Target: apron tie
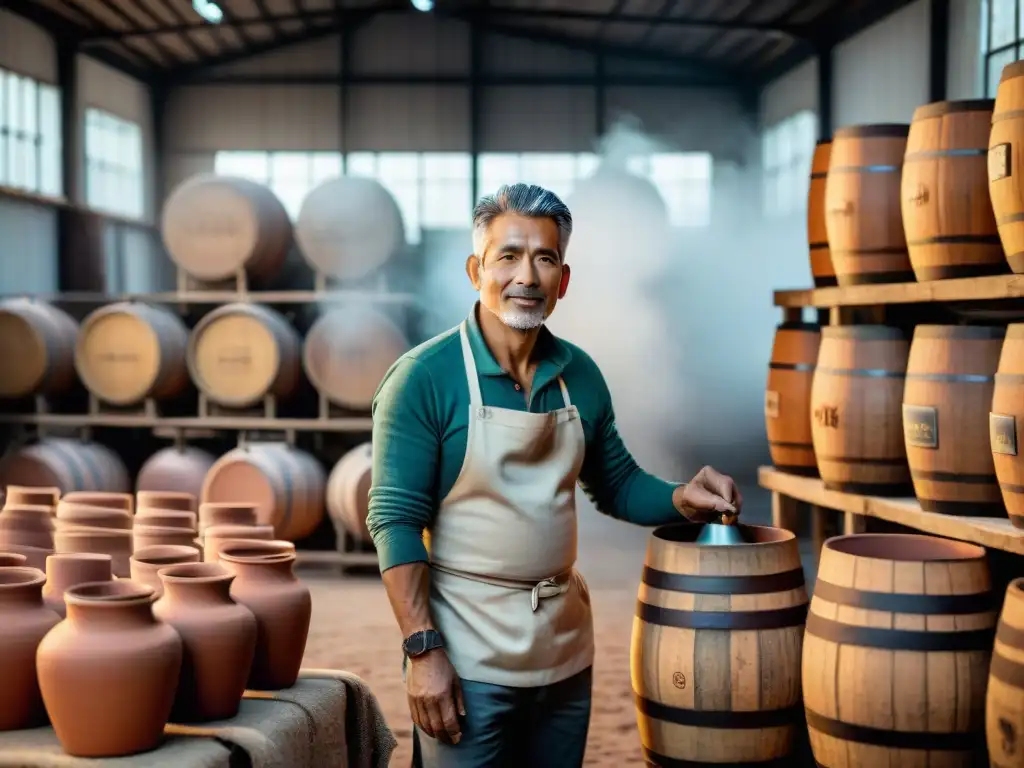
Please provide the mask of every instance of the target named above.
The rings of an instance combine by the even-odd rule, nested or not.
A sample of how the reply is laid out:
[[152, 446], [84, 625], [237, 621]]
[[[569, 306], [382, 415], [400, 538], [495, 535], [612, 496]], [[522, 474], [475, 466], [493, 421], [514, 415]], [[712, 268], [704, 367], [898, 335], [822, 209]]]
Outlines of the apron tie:
[[550, 579], [546, 579], [537, 583], [531, 590], [531, 608], [534, 613], [539, 609], [540, 600], [558, 596], [564, 594], [568, 589], [568, 580], [560, 584], [554, 580]]

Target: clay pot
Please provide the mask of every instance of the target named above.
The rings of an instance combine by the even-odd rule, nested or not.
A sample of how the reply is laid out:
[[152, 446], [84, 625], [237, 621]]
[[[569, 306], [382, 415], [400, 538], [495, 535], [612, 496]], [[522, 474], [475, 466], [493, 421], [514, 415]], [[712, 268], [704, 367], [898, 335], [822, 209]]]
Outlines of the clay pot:
[[274, 539], [274, 531], [273, 526], [265, 525], [213, 525], [206, 529], [203, 536], [204, 546], [204, 562], [217, 562], [219, 555], [220, 549], [224, 542], [230, 540], [257, 540], [270, 541]]
[[64, 599], [64, 592], [68, 589], [83, 583], [107, 581], [112, 580], [112, 557], [107, 554], [85, 553], [52, 554], [46, 558], [46, 582], [42, 591], [43, 599], [47, 606], [64, 618], [67, 614]]
[[251, 526], [256, 525], [257, 504], [242, 502], [205, 502], [200, 505], [199, 512], [199, 532], [202, 537], [208, 527], [223, 525], [244, 525]]
[[105, 528], [81, 527], [70, 530], [58, 530], [54, 536], [55, 548], [58, 553], [75, 553], [88, 552], [111, 555], [112, 559], [112, 567], [113, 575], [119, 578], [127, 578], [130, 574], [129, 558], [132, 552], [132, 531]]
[[144, 508], [135, 515], [135, 526], [147, 526], [166, 527], [187, 529], [194, 534], [196, 527], [196, 514], [192, 512], [173, 510], [154, 509]]
[[45, 571], [47, 557], [55, 553], [52, 548], [45, 548], [16, 545], [5, 545], [1, 547], [7, 553], [21, 555], [26, 558], [24, 565], [27, 567], [35, 568], [41, 571]]
[[22, 729], [46, 723], [46, 714], [37, 681], [35, 656], [38, 645], [47, 633], [60, 622], [60, 617], [43, 603], [42, 592], [45, 576], [39, 569], [23, 567], [5, 567], [0, 570], [0, 682], [0, 731]]
[[81, 584], [65, 592], [68, 616], [40, 642], [37, 657], [38, 678], [43, 699], [61, 747], [71, 756], [96, 758], [125, 756], [154, 749], [161, 741], [174, 699], [182, 658], [182, 643], [174, 629], [156, 620], [151, 609], [155, 599], [152, 588], [129, 580]]
[[111, 492], [87, 491], [74, 491], [66, 494], [62, 497], [61, 502], [72, 502], [76, 504], [113, 509], [119, 509], [126, 512], [130, 515], [134, 515], [134, 499], [131, 494]]
[[220, 551], [220, 563], [236, 576], [230, 591], [232, 599], [250, 609], [256, 618], [258, 630], [256, 648], [248, 683], [249, 688], [260, 690], [277, 690], [291, 687], [296, 681], [305, 649], [311, 615], [311, 596], [308, 588], [295, 577], [293, 570], [296, 557], [294, 546], [290, 542], [272, 541], [235, 541], [223, 544]]
[[57, 506], [56, 515], [56, 528], [62, 530], [68, 530], [78, 527], [87, 527], [110, 528], [122, 530], [131, 530], [133, 523], [133, 517], [126, 511], [109, 507], [93, 506], [82, 503], [62, 500]]
[[236, 715], [251, 669], [257, 643], [257, 623], [252, 611], [231, 599], [230, 591], [235, 576], [218, 563], [189, 563], [162, 568], [158, 573], [164, 585], [164, 595], [153, 606], [154, 615], [177, 630], [183, 642], [183, 662], [172, 717], [173, 722], [204, 722], [230, 718]]
[[163, 593], [163, 584], [157, 572], [169, 566], [185, 563], [196, 563], [201, 561], [201, 552], [196, 546], [173, 545], [158, 545], [137, 549], [130, 559], [130, 567], [131, 579], [154, 589], [155, 596], [159, 598]]
[[27, 558], [24, 554], [20, 554], [11, 552], [0, 552], [0, 567], [22, 567], [26, 566]]
[[195, 533], [190, 529], [185, 529], [178, 527], [161, 527], [141, 525], [136, 525], [132, 531], [134, 549], [140, 549], [152, 546], [172, 545], [185, 546], [191, 546], [195, 539]]
[[23, 505], [55, 507], [61, 495], [60, 489], [55, 487], [37, 487], [15, 486], [11, 485], [6, 487], [5, 507]]
[[52, 508], [44, 506], [17, 505], [5, 508], [0, 514], [0, 548], [11, 545], [30, 546], [44, 548], [52, 548], [54, 526]]
[[139, 510], [146, 509], [154, 509], [187, 511], [196, 512], [196, 498], [193, 494], [185, 492], [161, 491], [137, 491], [137, 506]]

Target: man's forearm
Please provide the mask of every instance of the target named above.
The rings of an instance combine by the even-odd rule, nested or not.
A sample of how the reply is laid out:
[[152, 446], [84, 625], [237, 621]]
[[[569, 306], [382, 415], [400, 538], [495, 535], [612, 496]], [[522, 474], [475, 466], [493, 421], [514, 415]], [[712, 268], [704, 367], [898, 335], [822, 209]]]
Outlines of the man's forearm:
[[395, 566], [384, 571], [382, 578], [391, 606], [404, 638], [418, 631], [434, 628], [429, 609], [429, 563], [415, 562]]

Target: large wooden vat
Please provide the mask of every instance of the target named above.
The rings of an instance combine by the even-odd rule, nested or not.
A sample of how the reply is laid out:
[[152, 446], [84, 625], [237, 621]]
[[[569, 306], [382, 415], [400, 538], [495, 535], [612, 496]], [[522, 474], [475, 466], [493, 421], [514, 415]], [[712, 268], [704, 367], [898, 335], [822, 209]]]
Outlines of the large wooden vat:
[[997, 91], [988, 143], [988, 177], [990, 197], [1003, 249], [1009, 266], [1014, 273], [1024, 273], [1024, 179], [1024, 83], [1024, 61], [1016, 61], [1003, 67]]
[[268, 187], [247, 179], [203, 174], [188, 179], [173, 190], [164, 205], [161, 224], [162, 237], [171, 259], [185, 272], [199, 280], [216, 281], [234, 277], [241, 270], [264, 283], [271, 281], [282, 268], [292, 241], [292, 227], [287, 213], [280, 201]]
[[12, 484], [37, 487], [59, 488], [62, 494], [78, 491], [106, 491], [122, 493], [130, 491], [130, 484], [127, 469], [115, 453], [99, 443], [60, 438], [48, 438], [34, 444], [12, 450], [0, 462], [0, 487]]
[[918, 281], [1000, 274], [1009, 271], [1003, 253], [989, 195], [987, 176], [987, 147], [994, 101], [989, 100], [937, 102], [916, 108], [908, 137], [901, 184], [902, 217], [911, 264]]
[[820, 328], [815, 324], [796, 322], [783, 322], [776, 330], [769, 367], [765, 397], [766, 431], [773, 465], [779, 470], [795, 474], [814, 476], [817, 472], [811, 436], [810, 393], [820, 340]]
[[160, 491], [179, 491], [186, 492], [197, 498], [200, 496], [205, 476], [215, 462], [215, 458], [206, 451], [191, 446], [177, 447], [172, 446], [160, 450], [149, 457], [139, 470], [136, 480], [135, 492]]
[[249, 502], [257, 505], [257, 524], [273, 526], [276, 538], [294, 541], [310, 535], [322, 521], [324, 508], [325, 474], [319, 462], [309, 454], [281, 443], [253, 443], [229, 452], [218, 459], [205, 478], [200, 502]]
[[1005, 329], [1001, 327], [917, 325], [910, 350], [902, 406], [905, 446], [915, 492], [922, 509], [939, 513], [979, 516], [1001, 516], [1005, 514], [989, 441], [988, 428], [994, 385]]
[[1024, 751], [1020, 741], [1024, 733], [1024, 578], [1018, 578], [1010, 583], [1007, 588], [997, 629], [991, 661], [986, 695], [985, 718], [986, 737], [991, 767], [999, 768], [1021, 768], [1024, 764]]
[[148, 398], [162, 399], [175, 396], [183, 390], [189, 379], [185, 359], [189, 332], [179, 317], [163, 308], [135, 302], [118, 302], [96, 310], [83, 319], [75, 350], [75, 365], [82, 382], [99, 400], [118, 406], [134, 405]]
[[900, 195], [901, 177], [909, 124], [883, 124], [854, 126], [839, 129], [834, 133], [825, 193], [826, 223], [831, 260], [839, 286], [914, 281], [914, 276], [909, 259], [901, 214]]
[[901, 329], [882, 325], [834, 326], [824, 328], [810, 397], [811, 429], [817, 466], [826, 487], [832, 490], [873, 495], [898, 496], [908, 493], [911, 486], [902, 426], [901, 408], [910, 344]]
[[332, 403], [355, 410], [365, 410], [371, 406], [373, 397], [383, 377], [398, 358], [408, 350], [410, 345], [404, 333], [385, 315], [371, 307], [354, 305], [329, 309], [317, 319], [307, 334], [304, 345], [303, 361], [306, 374], [315, 387]]
[[880, 765], [928, 765], [949, 768], [973, 768], [979, 764], [973, 751], [981, 742], [986, 679], [995, 621], [989, 572], [983, 547], [921, 535], [866, 534], [831, 538], [823, 546], [803, 645], [802, 688], [812, 749], [817, 764], [831, 768], [863, 768]]
[[19, 398], [35, 395], [52, 395], [64, 392], [75, 382], [74, 350], [78, 327], [77, 322], [64, 311], [48, 303], [25, 299], [7, 299], [0, 302], [0, 361], [18, 361], [18, 365], [6, 364], [0, 366], [0, 398]]
[[789, 755], [802, 713], [800, 705], [800, 663], [807, 599], [796, 539], [791, 531], [757, 526], [742, 526], [753, 543], [731, 546], [699, 546], [694, 543], [702, 525], [678, 524], [656, 528], [649, 540], [632, 633], [631, 674], [642, 746], [648, 765], [695, 765], [755, 763], [781, 759]]
[[326, 489], [326, 508], [337, 533], [346, 531], [355, 539], [367, 542], [372, 540], [366, 524], [368, 509], [368, 495], [371, 484], [372, 456], [372, 443], [366, 442], [348, 451], [335, 465], [328, 477]]
[[365, 277], [385, 264], [405, 243], [404, 227], [400, 210], [394, 198], [383, 185], [373, 179], [354, 176], [346, 176], [328, 180], [315, 187], [304, 199], [296, 223], [296, 239], [305, 258], [312, 267], [325, 276], [342, 280], [351, 280]]
[[300, 371], [300, 340], [298, 334], [282, 315], [266, 307], [245, 303], [233, 303], [219, 307], [205, 315], [193, 329], [188, 345], [188, 366], [194, 383], [211, 401], [226, 406], [240, 408], [258, 404], [267, 395], [283, 398], [291, 394], [299, 383]]
[[836, 278], [830, 255], [828, 237], [826, 229], [825, 188], [831, 153], [831, 140], [817, 141], [813, 154], [809, 186], [807, 216], [807, 230], [810, 264], [814, 287], [829, 287], [837, 285]]

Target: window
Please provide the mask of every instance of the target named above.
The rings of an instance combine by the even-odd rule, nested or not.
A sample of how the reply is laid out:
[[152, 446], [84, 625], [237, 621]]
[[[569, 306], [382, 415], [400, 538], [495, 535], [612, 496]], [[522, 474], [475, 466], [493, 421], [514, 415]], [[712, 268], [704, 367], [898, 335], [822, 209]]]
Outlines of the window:
[[[672, 225], [680, 227], [699, 227], [709, 225], [711, 209], [711, 156], [706, 153], [656, 153], [631, 157], [627, 162], [627, 170], [652, 182], [665, 201]], [[565, 198], [569, 197], [577, 184], [592, 174], [600, 164], [600, 157], [592, 153], [483, 153], [478, 158], [478, 196], [496, 191], [501, 185], [518, 182], [538, 184]]]
[[62, 196], [61, 159], [60, 92], [57, 88], [0, 68], [0, 185], [51, 196]]
[[145, 213], [144, 168], [141, 126], [98, 109], [88, 108], [85, 115], [85, 150], [86, 202], [92, 209], [131, 218], [142, 218]]
[[762, 187], [763, 209], [766, 217], [779, 217], [797, 214], [805, 211], [809, 186], [809, 177], [817, 135], [817, 115], [810, 111], [802, 111], [768, 128], [762, 136]]
[[986, 94], [990, 99], [995, 97], [1002, 70], [1006, 65], [1018, 60], [1024, 55], [1024, 10], [1021, 5], [1024, 0], [989, 0], [983, 4], [982, 34], [984, 59], [984, 73]]
[[342, 155], [337, 152], [308, 152], [218, 151], [215, 156], [215, 170], [217, 174], [247, 178], [267, 186], [277, 195], [291, 218], [297, 219], [304, 197], [315, 187], [326, 180], [342, 174]]

